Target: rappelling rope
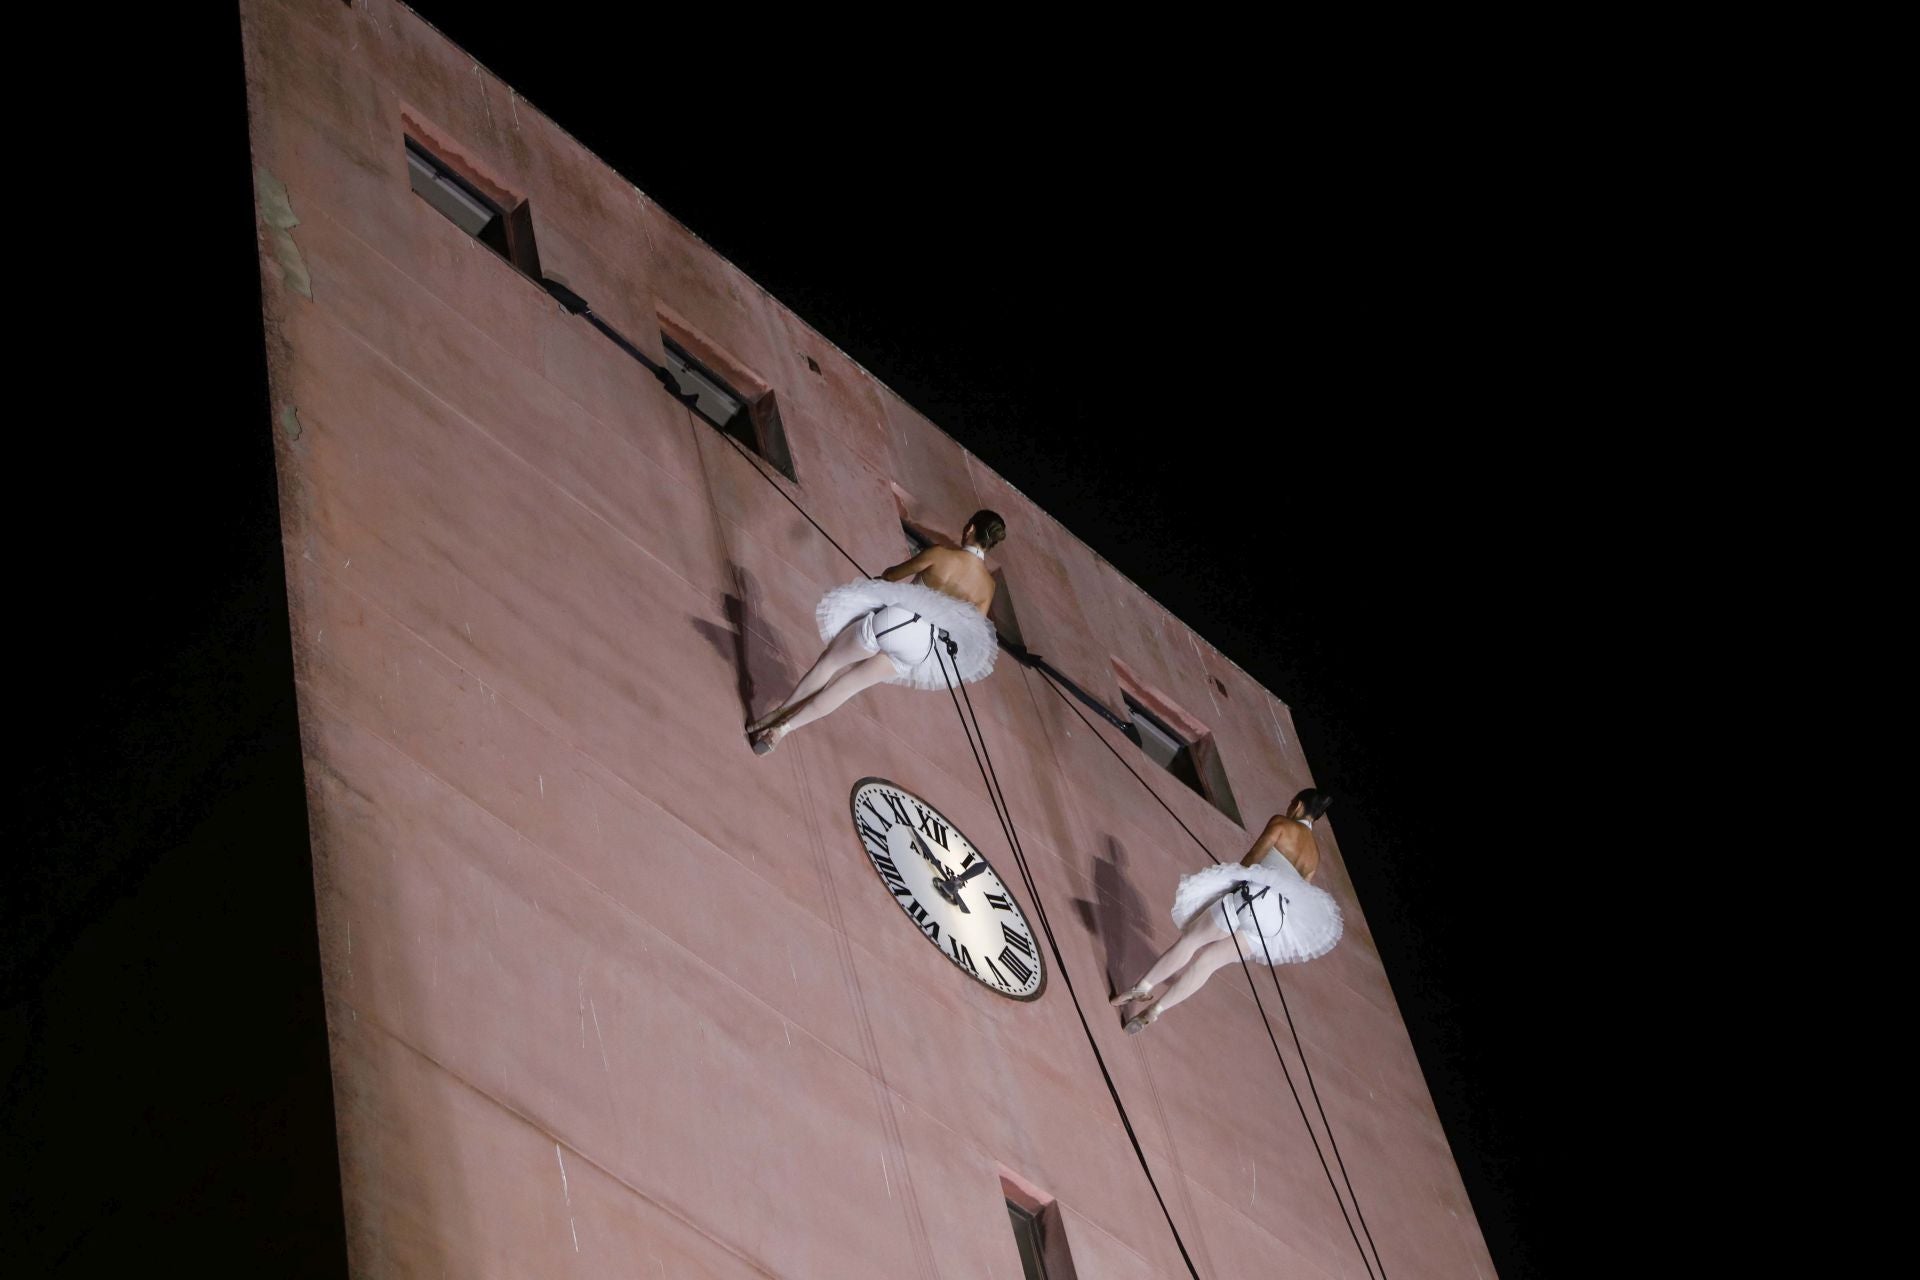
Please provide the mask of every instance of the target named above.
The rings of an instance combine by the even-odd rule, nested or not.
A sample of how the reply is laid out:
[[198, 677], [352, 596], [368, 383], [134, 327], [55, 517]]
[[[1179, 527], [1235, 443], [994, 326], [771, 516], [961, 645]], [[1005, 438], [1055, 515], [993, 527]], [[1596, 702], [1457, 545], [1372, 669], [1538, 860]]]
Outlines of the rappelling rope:
[[1198, 1273], [1169, 1209], [1080, 1002], [1070, 972], [1058, 944], [998, 780], [964, 681], [959, 682], [959, 691], [966, 696], [966, 710], [962, 711], [960, 698], [955, 695], [956, 679], [948, 672], [945, 656], [936, 649], [937, 660], [996, 814], [1059, 971], [1068, 988], [1070, 999], [1132, 1147], [1155, 1195], [1189, 1273], [1197, 1279]]
[[[1099, 1066], [1104, 1081], [1141, 1166], [1152, 1188], [1190, 1275], [1198, 1279], [1198, 1273], [1163, 1197], [1140, 1142], [1080, 1003], [1069, 972], [1053, 932], [1037, 887], [1018, 839], [1011, 815], [999, 786], [976, 714], [969, 727], [969, 715], [974, 711], [968, 694], [964, 713], [958, 698], [953, 699], [965, 733], [1005, 836], [1014, 855], [1018, 869], [1032, 901], [1058, 968], [1067, 984], [1070, 996], [1084, 1033]], [[542, 280], [541, 284], [571, 313], [582, 316], [624, 351], [651, 372], [674, 398], [691, 409], [697, 398], [683, 393], [670, 371], [655, 362], [636, 346], [591, 311], [584, 299], [552, 281]], [[864, 577], [873, 577], [820, 523], [769, 474], [754, 461], [753, 456], [744, 446], [723, 431], [718, 433], [770, 485], [844, 558]], [[1139, 774], [1134, 772], [1115, 750], [1115, 756], [1155, 798], [1213, 862], [1220, 862], [1205, 845]], [[1270, 1023], [1255, 989], [1256, 1004], [1277, 1056], [1280, 1051]], [[1307, 1062], [1289, 1009], [1286, 1016], [1304, 1068]], [[948, 674], [943, 656], [939, 661], [951, 698], [954, 691], [954, 678]], [[1071, 707], [1072, 703], [1057, 686], [1050, 674], [1042, 670], [1048, 677], [1049, 686]], [[1287, 1080], [1306, 1123], [1306, 1116], [1288, 1072]], [[1246, 957], [1241, 954], [1241, 961], [1251, 987], [1253, 981]], [[1311, 1125], [1307, 1123], [1309, 1135], [1319, 1153], [1318, 1138]], [[1341, 1203], [1343, 1219], [1346, 1215], [1345, 1203], [1340, 1200], [1338, 1188], [1334, 1186], [1336, 1201]], [[1332, 1175], [1322, 1154], [1321, 1162], [1332, 1187]], [[1072, 709], [1092, 731], [1091, 725], [1076, 707]], [[1323, 1126], [1327, 1123], [1323, 1105], [1320, 1109]], [[1111, 744], [1095, 733], [1109, 750], [1113, 751]], [[1313, 1089], [1316, 1106], [1320, 1105], [1317, 1089]], [[1283, 1056], [1281, 1062], [1283, 1073], [1288, 1071]], [[1327, 1129], [1329, 1140], [1333, 1140], [1331, 1126]], [[1283, 991], [1280, 996], [1284, 1010], [1286, 1005]], [[1340, 1165], [1343, 1176], [1347, 1173], [1342, 1160]], [[965, 695], [965, 684], [961, 681], [960, 692]], [[979, 746], [975, 747], [975, 734], [979, 734]], [[1279, 988], [1277, 972], [1274, 977], [1277, 992]], [[1373, 1276], [1372, 1266], [1368, 1263], [1368, 1275]], [[1310, 1069], [1307, 1076], [1312, 1089], [1312, 1079]], [[1381, 1280], [1385, 1280], [1385, 1271], [1381, 1266]], [[1339, 1159], [1338, 1147], [1335, 1142], [1335, 1156]], [[1350, 1178], [1347, 1191], [1352, 1195]], [[1362, 1259], [1366, 1263], [1366, 1253], [1362, 1250]], [[1356, 1196], [1354, 1204], [1358, 1213], [1358, 1202]], [[1348, 1224], [1351, 1235], [1352, 1223], [1349, 1218]], [[1369, 1232], [1368, 1243], [1373, 1243]]]
[[[1237, 931], [1230, 933], [1262, 1021], [1295, 1101], [1335, 1196], [1354, 1241], [1371, 1276], [1374, 1264], [1378, 1263], [1380, 1280], [1386, 1280], [1386, 1272], [1366, 1222], [1331, 1126], [1313, 1080], [1304, 1049], [1270, 953], [1267, 949], [1265, 935], [1261, 934], [1262, 947], [1267, 956], [1269, 970], [1315, 1103], [1341, 1175], [1353, 1204], [1353, 1214], [1349, 1215], [1324, 1153], [1320, 1148], [1318, 1136], [1307, 1116], [1289, 1069], [1259, 995], [1248, 958], [1240, 949]], [[1099, 740], [1153, 797], [1212, 862], [1219, 865], [1220, 861], [1158, 793], [1093, 726], [1052, 679], [1048, 675], [1048, 685], [1087, 727], [1092, 736]], [[1360, 1221], [1360, 1232], [1366, 1235], [1367, 1246], [1373, 1246], [1373, 1261], [1369, 1262], [1366, 1248], [1360, 1245], [1359, 1236], [1354, 1231], [1353, 1220], [1356, 1216]], [[1247, 894], [1243, 885], [1240, 892]]]

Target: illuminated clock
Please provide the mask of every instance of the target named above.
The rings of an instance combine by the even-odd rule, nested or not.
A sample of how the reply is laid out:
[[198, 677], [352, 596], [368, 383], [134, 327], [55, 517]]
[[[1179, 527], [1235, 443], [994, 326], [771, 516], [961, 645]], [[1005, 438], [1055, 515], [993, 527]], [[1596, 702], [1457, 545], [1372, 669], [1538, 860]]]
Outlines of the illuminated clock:
[[882, 883], [911, 923], [962, 972], [998, 993], [1020, 1000], [1037, 1000], [1045, 986], [1046, 972], [1034, 932], [1013, 895], [978, 849], [943, 815], [923, 799], [884, 779], [864, 778], [851, 790], [850, 807], [856, 832]]

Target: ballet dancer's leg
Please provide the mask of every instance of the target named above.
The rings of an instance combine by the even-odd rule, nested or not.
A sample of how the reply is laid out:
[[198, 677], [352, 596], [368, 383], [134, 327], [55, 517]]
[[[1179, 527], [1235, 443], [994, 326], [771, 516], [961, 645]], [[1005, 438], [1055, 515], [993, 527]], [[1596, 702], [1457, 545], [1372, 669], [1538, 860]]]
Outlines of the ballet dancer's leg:
[[855, 618], [836, 635], [787, 698], [749, 726], [749, 732], [755, 732], [772, 723], [781, 715], [817, 693], [845, 669], [869, 656], [860, 642], [861, 618]]
[[823, 688], [799, 705], [788, 718], [755, 735], [759, 739], [764, 739], [769, 750], [786, 735], [834, 711], [856, 694], [894, 676], [895, 672], [892, 662], [885, 654], [874, 654], [861, 661], [845, 667]]
[[1227, 930], [1220, 920], [1220, 910], [1216, 907], [1198, 913], [1184, 926], [1181, 936], [1150, 968], [1137, 984], [1113, 998], [1110, 1003], [1117, 1006], [1144, 999], [1153, 987], [1166, 980], [1187, 965], [1201, 948], [1212, 942], [1226, 938]]
[[1182, 1002], [1197, 992], [1218, 968], [1238, 962], [1241, 954], [1232, 938], [1222, 938], [1201, 948], [1188, 965], [1153, 1005], [1155, 1017]]
[[884, 654], [873, 654], [856, 663], [845, 667], [821, 689], [800, 706], [786, 722], [784, 728], [789, 732], [821, 718], [837, 709], [857, 693], [894, 677], [897, 672], [891, 660]]
[[1159, 998], [1128, 1020], [1126, 1029], [1131, 1033], [1150, 1025], [1166, 1012], [1198, 991], [1218, 968], [1237, 962], [1241, 955], [1231, 937], [1216, 940], [1200, 948], [1191, 961]]

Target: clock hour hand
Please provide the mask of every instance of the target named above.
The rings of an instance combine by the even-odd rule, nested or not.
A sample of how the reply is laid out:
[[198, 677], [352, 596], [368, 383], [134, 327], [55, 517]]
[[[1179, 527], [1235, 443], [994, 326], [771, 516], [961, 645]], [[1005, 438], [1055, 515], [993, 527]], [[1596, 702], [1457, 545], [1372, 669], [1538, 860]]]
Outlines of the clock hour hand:
[[933, 856], [917, 834], [909, 827], [909, 835], [915, 847], [935, 870], [934, 887], [941, 897], [964, 913], [971, 914], [970, 909], [959, 896], [958, 883], [939, 860]]
[[989, 864], [983, 860], [953, 879], [952, 884], [957, 888], [976, 876], [989, 869]]

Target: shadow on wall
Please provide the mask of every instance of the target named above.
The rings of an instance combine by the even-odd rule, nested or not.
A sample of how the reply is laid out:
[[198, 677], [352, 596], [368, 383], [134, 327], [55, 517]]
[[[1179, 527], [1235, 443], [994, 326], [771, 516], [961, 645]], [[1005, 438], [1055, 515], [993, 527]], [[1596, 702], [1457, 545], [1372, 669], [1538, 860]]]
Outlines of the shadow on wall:
[[777, 699], [799, 681], [781, 645], [764, 639], [769, 629], [751, 627], [760, 593], [749, 571], [729, 560], [726, 565], [736, 589], [722, 596], [727, 625], [723, 627], [705, 618], [692, 618], [693, 628], [723, 657], [733, 662], [737, 675], [737, 690], [745, 722], [753, 718], [756, 695], [764, 694]]
[[1094, 858], [1095, 899], [1074, 898], [1073, 905], [1082, 923], [1105, 947], [1109, 996], [1145, 972], [1159, 954], [1139, 922], [1148, 916], [1145, 902], [1130, 883], [1126, 871], [1127, 853], [1124, 845], [1110, 834], [1107, 838], [1108, 856]]

